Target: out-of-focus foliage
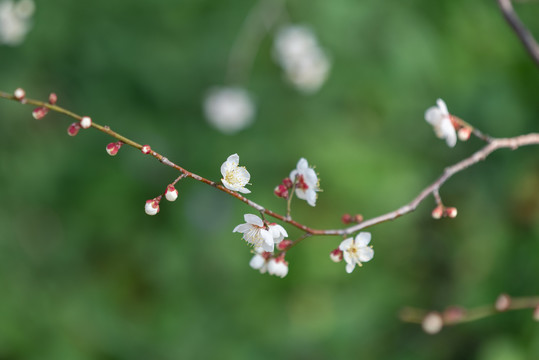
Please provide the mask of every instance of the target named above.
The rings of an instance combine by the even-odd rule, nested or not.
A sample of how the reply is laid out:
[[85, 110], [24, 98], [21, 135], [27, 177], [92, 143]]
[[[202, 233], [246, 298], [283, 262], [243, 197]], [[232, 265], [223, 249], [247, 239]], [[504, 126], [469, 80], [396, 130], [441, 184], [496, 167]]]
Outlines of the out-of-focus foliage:
[[[403, 305], [440, 309], [452, 303], [471, 307], [493, 301], [500, 292], [519, 295], [539, 294], [539, 171], [537, 147], [497, 151], [486, 161], [454, 177], [440, 191], [445, 202], [458, 208], [457, 219], [434, 221], [429, 216], [435, 202], [428, 198], [414, 214], [372, 228], [375, 259], [348, 275], [343, 263], [333, 264], [327, 255], [342, 239], [318, 237], [307, 240], [288, 254], [290, 273], [283, 279], [262, 275], [248, 267], [249, 248], [232, 229], [253, 209], [207, 186], [186, 179], [178, 184], [179, 200], [164, 204], [156, 217], [144, 215], [144, 201], [162, 193], [177, 173], [125, 146], [115, 158], [107, 155], [105, 147], [111, 140], [96, 131], [82, 131], [73, 139], [65, 134], [70, 120], [55, 113], [38, 122], [31, 118], [31, 108], [1, 100], [0, 104], [0, 359], [316, 359], [339, 358], [390, 359], [531, 359], [539, 354], [539, 327], [524, 310], [442, 330], [436, 337], [424, 334], [418, 326], [401, 323], [395, 315]], [[317, 167], [323, 190], [314, 209], [297, 200], [293, 213], [298, 220], [317, 228], [339, 228], [342, 212], [361, 213], [368, 218], [390, 211], [411, 200], [445, 168], [483, 146], [475, 138], [450, 150], [423, 120], [424, 111], [440, 96], [447, 102], [450, 111], [495, 137], [512, 136], [539, 130], [539, 72], [501, 16], [494, 1], [444, 0], [331, 0], [289, 0], [287, 7], [289, 20], [311, 26], [333, 62], [330, 77], [318, 93], [305, 96], [289, 86], [272, 58], [272, 36], [263, 38], [246, 87], [256, 100], [256, 121], [244, 131], [227, 137], [210, 127], [204, 118], [201, 100], [211, 86], [223, 84], [228, 54], [253, 2], [249, 1], [97, 0], [91, 1], [37, 0], [33, 28], [19, 47], [0, 47], [0, 88], [7, 92], [23, 86], [29, 97], [45, 99], [52, 90], [58, 94], [58, 103], [168, 155], [170, 159], [203, 176], [218, 180], [220, 164], [236, 152], [251, 173], [251, 199], [280, 212], [285, 205], [271, 193], [302, 156]], [[539, 37], [539, 3], [516, 5], [532, 31]], [[301, 234], [287, 226], [292, 237]]]

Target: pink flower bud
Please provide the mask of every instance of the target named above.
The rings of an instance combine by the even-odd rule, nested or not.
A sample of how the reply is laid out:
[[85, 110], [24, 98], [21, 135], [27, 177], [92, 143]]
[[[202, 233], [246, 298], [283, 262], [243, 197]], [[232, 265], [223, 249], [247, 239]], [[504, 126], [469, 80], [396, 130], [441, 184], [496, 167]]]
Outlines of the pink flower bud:
[[44, 107], [38, 107], [33, 110], [32, 115], [36, 120], [39, 120], [43, 118], [48, 112], [49, 111], [48, 108]]
[[511, 299], [509, 295], [505, 294], [501, 294], [497, 299], [495, 305], [496, 310], [500, 312], [502, 312], [508, 310], [511, 304]]
[[359, 223], [363, 221], [363, 216], [360, 214], [356, 214], [355, 216], [354, 214], [353, 220], [354, 222]]
[[283, 251], [289, 248], [293, 241], [286, 239], [277, 244], [277, 249], [281, 251]]
[[429, 312], [424, 318], [422, 322], [422, 327], [425, 332], [429, 334], [435, 334], [441, 331], [441, 330], [443, 326], [443, 320], [441, 315], [437, 312]]
[[159, 212], [160, 208], [159, 207], [159, 203], [157, 199], [150, 199], [152, 200], [147, 200], [145, 206], [145, 210], [146, 214], [151, 215], [151, 216], [155, 215]]
[[343, 259], [343, 252], [338, 248], [336, 249], [334, 249], [330, 254], [330, 258], [333, 262], [337, 263], [342, 261]]
[[435, 208], [434, 208], [431, 214], [432, 218], [436, 219], [440, 219], [443, 216], [444, 212], [444, 207], [441, 205], [439, 205]]
[[80, 121], [80, 126], [85, 129], [87, 129], [92, 126], [92, 121], [90, 117], [86, 116], [83, 116]]
[[293, 184], [292, 180], [291, 179], [287, 177], [288, 178], [283, 179], [282, 184], [282, 185], [286, 187], [287, 189], [292, 188]]
[[178, 192], [172, 184], [171, 184], [167, 186], [167, 189], [165, 194], [165, 198], [169, 201], [175, 201], [178, 197]]
[[57, 100], [57, 95], [54, 93], [50, 93], [49, 98], [49, 104], [53, 105], [56, 104]]
[[21, 88], [17, 88], [14, 92], [14, 96], [16, 100], [20, 101], [24, 100], [24, 99], [26, 95], [25, 90]]
[[283, 185], [281, 184], [274, 189], [274, 194], [279, 197], [287, 199], [289, 195], [288, 189]]
[[351, 223], [352, 221], [352, 216], [349, 214], [343, 214], [341, 218], [342, 223], [347, 224]]
[[457, 215], [457, 209], [454, 207], [449, 207], [445, 209], [445, 215], [451, 218], [455, 218]]
[[122, 144], [122, 142], [112, 142], [114, 143], [110, 143], [106, 146], [106, 150], [109, 155], [114, 156], [117, 154]]
[[78, 131], [79, 131], [80, 127], [79, 123], [74, 122], [68, 127], [67, 131], [68, 135], [73, 136], [77, 135]]
[[455, 323], [461, 321], [465, 314], [465, 309], [461, 307], [455, 306], [451, 306], [447, 308], [446, 308], [443, 313], [443, 320], [444, 318], [447, 323]]
[[470, 138], [472, 131], [472, 129], [468, 127], [463, 127], [459, 129], [457, 133], [458, 134], [458, 138], [462, 141], [466, 141]]
[[147, 154], [149, 154], [151, 151], [151, 147], [148, 145], [143, 145], [141, 149], [142, 153]]

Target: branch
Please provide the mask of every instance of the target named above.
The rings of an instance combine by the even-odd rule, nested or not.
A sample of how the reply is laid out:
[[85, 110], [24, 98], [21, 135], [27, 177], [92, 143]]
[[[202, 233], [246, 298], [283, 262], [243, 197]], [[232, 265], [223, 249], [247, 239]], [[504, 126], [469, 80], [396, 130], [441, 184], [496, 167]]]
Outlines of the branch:
[[431, 311], [408, 307], [402, 309], [399, 314], [400, 319], [405, 322], [412, 323], [421, 324], [424, 331], [430, 334], [438, 333], [445, 326], [458, 324], [473, 321], [498, 314], [505, 311], [527, 309], [534, 309], [533, 318], [539, 322], [539, 296], [529, 297], [512, 298], [506, 294], [501, 294], [494, 304], [485, 305], [469, 309], [455, 306], [447, 307], [442, 313], [435, 311]]
[[[509, 148], [514, 150], [522, 146], [539, 144], [539, 133], [534, 133], [508, 138], [487, 138], [490, 142], [484, 147], [465, 159], [447, 168], [437, 180], [420, 192], [420, 194], [410, 202], [396, 210], [361, 222], [355, 225], [341, 229], [314, 229], [292, 219], [289, 214], [282, 215], [266, 208], [232, 190], [228, 189], [220, 184], [189, 171], [174, 163], [164, 156], [153, 150], [147, 145], [141, 145], [112, 130], [109, 126], [103, 126], [91, 121], [91, 126], [108, 135], [155, 158], [162, 163], [179, 171], [185, 176], [209, 185], [234, 197], [263, 214], [289, 224], [305, 232], [309, 236], [301, 237], [297, 242], [313, 235], [338, 236], [346, 236], [380, 223], [392, 220], [414, 211], [425, 198], [432, 194], [437, 202], [442, 202], [439, 198], [439, 189], [449, 178], [484, 159], [493, 152], [502, 148]], [[24, 97], [23, 98], [0, 91], [0, 98], [11, 100], [48, 109], [63, 114], [80, 121], [83, 117], [56, 105]]]
[[511, 0], [497, 0], [500, 8], [504, 17], [509, 24], [515, 32], [530, 55], [537, 65], [539, 66], [539, 46], [533, 36], [521, 21], [516, 13], [513, 8]]

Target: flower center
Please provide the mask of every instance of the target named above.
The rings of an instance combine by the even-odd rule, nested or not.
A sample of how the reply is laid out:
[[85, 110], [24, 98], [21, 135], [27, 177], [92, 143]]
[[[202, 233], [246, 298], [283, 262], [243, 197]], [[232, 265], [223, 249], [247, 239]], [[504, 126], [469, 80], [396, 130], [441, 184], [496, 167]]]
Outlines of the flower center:
[[309, 187], [305, 182], [303, 175], [298, 175], [297, 178], [297, 188], [303, 190], [307, 190]]
[[245, 185], [245, 183], [243, 178], [240, 173], [238, 168], [233, 168], [235, 169], [229, 170], [226, 174], [225, 179], [228, 183], [241, 186]]

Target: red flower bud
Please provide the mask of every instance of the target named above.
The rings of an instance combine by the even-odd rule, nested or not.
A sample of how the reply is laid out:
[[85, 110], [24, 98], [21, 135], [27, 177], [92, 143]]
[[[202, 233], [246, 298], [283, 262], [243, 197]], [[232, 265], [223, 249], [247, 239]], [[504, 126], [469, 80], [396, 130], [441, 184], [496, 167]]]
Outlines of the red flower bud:
[[78, 131], [80, 130], [80, 126], [79, 123], [74, 122], [68, 127], [67, 131], [68, 135], [73, 136], [77, 135]]

